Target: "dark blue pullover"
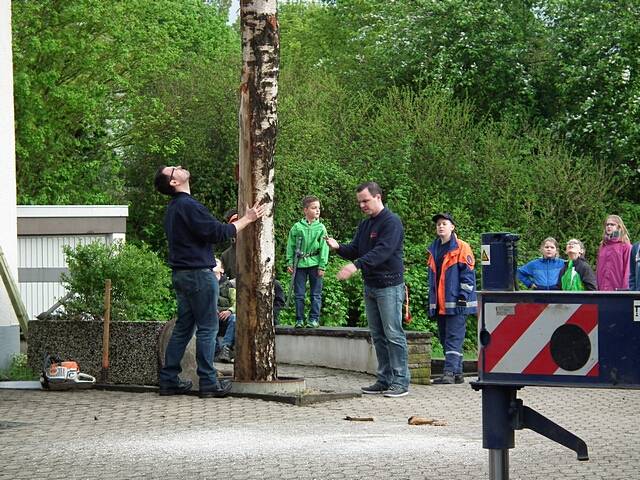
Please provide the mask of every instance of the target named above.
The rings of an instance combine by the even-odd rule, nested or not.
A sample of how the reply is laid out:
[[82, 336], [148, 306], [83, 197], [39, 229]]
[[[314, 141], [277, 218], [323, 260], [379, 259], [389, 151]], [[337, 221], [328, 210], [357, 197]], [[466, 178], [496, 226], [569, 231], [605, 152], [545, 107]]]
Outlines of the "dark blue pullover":
[[168, 205], [164, 221], [164, 226], [168, 241], [169, 251], [169, 264], [172, 269], [190, 269], [213, 268], [216, 263], [213, 250], [214, 244], [236, 236], [236, 229], [234, 225], [222, 223], [215, 219], [207, 209], [199, 202], [186, 193], [182, 192], [174, 195]]
[[340, 244], [337, 254], [346, 259], [352, 260], [356, 267], [362, 271], [364, 283], [369, 287], [381, 288], [403, 284], [403, 247], [404, 231], [402, 223], [399, 217], [385, 207], [374, 217], [370, 217], [360, 222], [353, 240], [348, 244]]

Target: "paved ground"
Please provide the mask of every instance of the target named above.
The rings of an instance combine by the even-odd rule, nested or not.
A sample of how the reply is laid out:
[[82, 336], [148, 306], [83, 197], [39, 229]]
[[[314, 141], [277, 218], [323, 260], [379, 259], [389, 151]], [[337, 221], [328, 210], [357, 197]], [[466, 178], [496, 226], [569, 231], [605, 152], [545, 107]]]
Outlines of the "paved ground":
[[[127, 479], [132, 478], [185, 479], [340, 479], [381, 478], [404, 479], [488, 479], [488, 452], [482, 449], [481, 426], [481, 396], [466, 384], [453, 386], [413, 386], [409, 396], [397, 399], [369, 396], [299, 407], [279, 403], [237, 398], [203, 400], [196, 397], [159, 397], [155, 394], [95, 391], [57, 392], [0, 390], [0, 479]], [[526, 404], [557, 422], [587, 441], [591, 461], [578, 463], [573, 452], [529, 431], [516, 432], [516, 448], [510, 451], [511, 479], [628, 479], [640, 477], [640, 391], [527, 387], [518, 394]], [[326, 369], [281, 366], [279, 375], [304, 376], [310, 388], [341, 391], [352, 390], [373, 381], [371, 376]], [[445, 421], [445, 426], [409, 426], [406, 419], [414, 415]], [[345, 416], [374, 417], [374, 422], [344, 421]]]

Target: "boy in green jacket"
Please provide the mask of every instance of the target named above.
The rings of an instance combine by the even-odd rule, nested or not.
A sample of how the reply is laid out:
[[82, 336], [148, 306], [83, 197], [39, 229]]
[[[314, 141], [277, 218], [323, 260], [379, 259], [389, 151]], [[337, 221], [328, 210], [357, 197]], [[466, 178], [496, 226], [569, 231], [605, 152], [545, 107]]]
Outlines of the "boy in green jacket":
[[294, 275], [293, 282], [296, 311], [296, 328], [304, 327], [304, 304], [306, 284], [308, 278], [310, 287], [311, 305], [307, 326], [313, 328], [319, 327], [323, 278], [328, 262], [329, 248], [325, 240], [327, 233], [325, 226], [319, 221], [320, 211], [320, 200], [314, 196], [305, 196], [302, 202], [305, 218], [294, 224], [289, 233], [287, 245], [287, 258], [288, 272]]

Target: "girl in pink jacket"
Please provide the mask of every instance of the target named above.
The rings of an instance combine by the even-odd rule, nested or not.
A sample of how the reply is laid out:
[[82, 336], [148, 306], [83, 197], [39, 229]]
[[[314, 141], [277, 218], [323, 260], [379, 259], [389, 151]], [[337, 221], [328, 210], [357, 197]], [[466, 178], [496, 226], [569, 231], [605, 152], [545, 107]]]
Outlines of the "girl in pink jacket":
[[598, 254], [596, 271], [598, 290], [627, 290], [629, 287], [630, 253], [632, 247], [630, 241], [627, 230], [621, 218], [616, 215], [609, 215], [604, 222], [604, 231]]

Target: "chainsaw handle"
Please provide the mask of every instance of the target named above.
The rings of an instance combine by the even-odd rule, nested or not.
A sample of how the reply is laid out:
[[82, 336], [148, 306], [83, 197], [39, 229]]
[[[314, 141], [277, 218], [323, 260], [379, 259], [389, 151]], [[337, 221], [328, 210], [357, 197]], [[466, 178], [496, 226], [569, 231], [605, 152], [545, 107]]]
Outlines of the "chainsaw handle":
[[95, 383], [96, 381], [95, 377], [92, 376], [88, 374], [79, 372], [75, 377], [74, 380], [77, 383]]

